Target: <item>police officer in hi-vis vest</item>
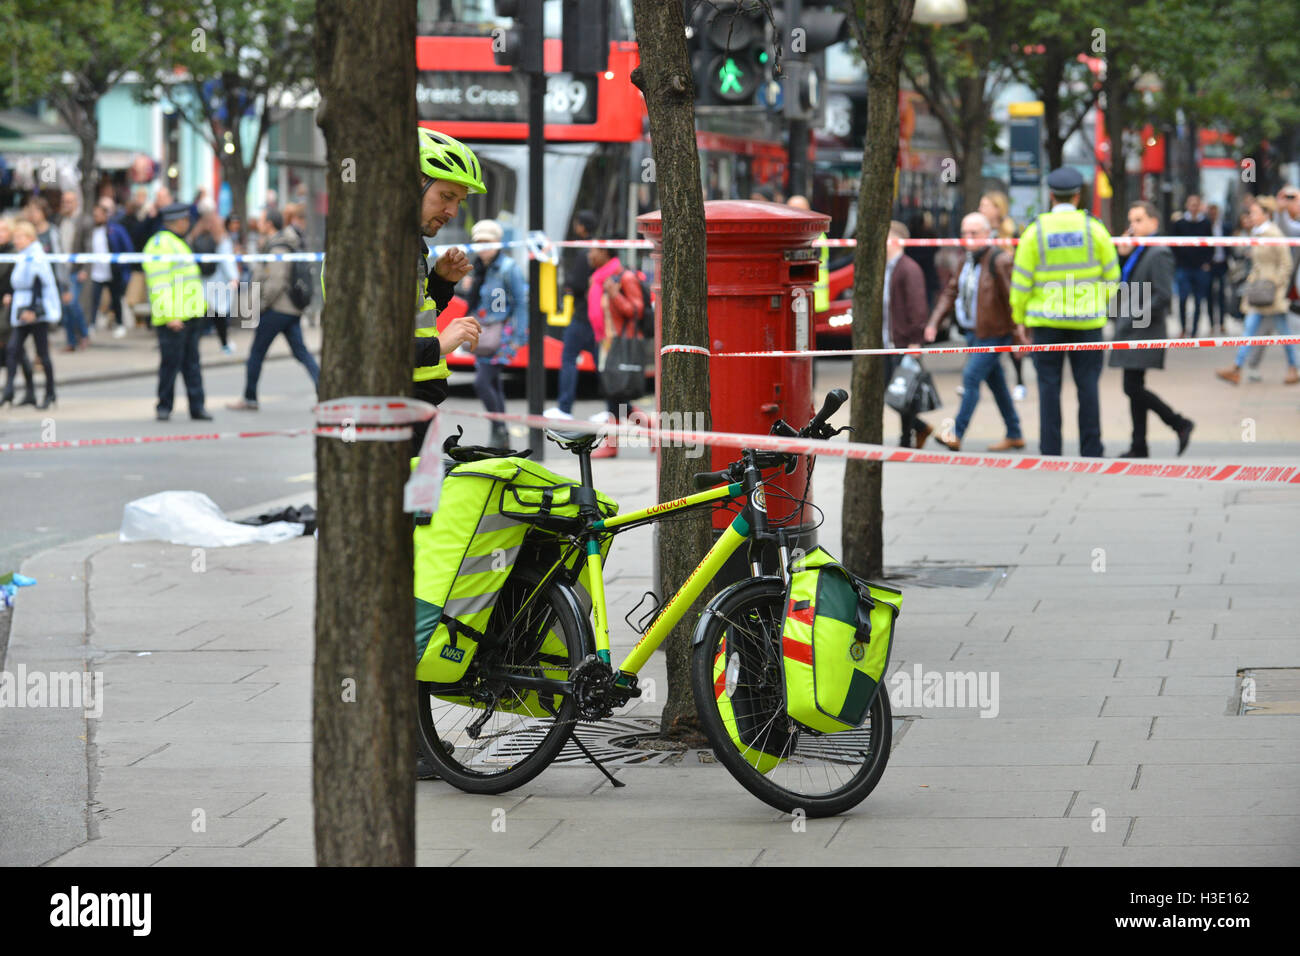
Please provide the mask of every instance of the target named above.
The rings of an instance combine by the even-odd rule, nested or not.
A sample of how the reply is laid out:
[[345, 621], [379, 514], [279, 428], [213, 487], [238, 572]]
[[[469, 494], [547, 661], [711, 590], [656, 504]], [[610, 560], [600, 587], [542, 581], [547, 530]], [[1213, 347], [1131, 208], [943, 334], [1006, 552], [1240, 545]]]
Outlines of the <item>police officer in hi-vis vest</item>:
[[[198, 347], [199, 338], [207, 309], [199, 267], [193, 259], [178, 259], [169, 261], [143, 261], [142, 269], [147, 285], [151, 311], [151, 321], [159, 336], [160, 362], [156, 416], [159, 421], [167, 421], [171, 416], [176, 375], [180, 372], [185, 383], [191, 420], [211, 420], [212, 416], [206, 411]], [[192, 256], [192, 251], [183, 238], [190, 228], [190, 208], [185, 203], [172, 203], [161, 210], [162, 227], [143, 245], [142, 254], [166, 256]]]
[[[1102, 223], [1077, 207], [1084, 182], [1080, 173], [1069, 166], [1053, 171], [1046, 180], [1054, 205], [1024, 230], [1014, 258], [1010, 298], [1017, 345], [1101, 342], [1112, 295], [1121, 274], [1112, 238]], [[1062, 454], [1060, 395], [1065, 358], [1068, 354], [1078, 396], [1078, 419], [1082, 457], [1103, 457], [1098, 387], [1104, 356], [1102, 351], [1032, 352], [1039, 388], [1040, 452], [1044, 455]]]

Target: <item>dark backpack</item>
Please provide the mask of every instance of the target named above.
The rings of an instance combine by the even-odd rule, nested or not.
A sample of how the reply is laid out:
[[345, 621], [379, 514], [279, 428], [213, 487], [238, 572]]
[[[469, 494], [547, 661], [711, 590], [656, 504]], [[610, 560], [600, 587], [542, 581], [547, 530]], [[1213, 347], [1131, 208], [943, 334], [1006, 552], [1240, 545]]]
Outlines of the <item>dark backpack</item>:
[[[195, 238], [190, 249], [196, 254], [210, 254], [216, 252], [216, 244], [211, 235], [205, 234]], [[210, 277], [216, 272], [217, 263], [212, 261], [198, 263], [198, 269], [203, 277]]]
[[655, 312], [652, 292], [644, 273], [634, 272], [640, 284], [643, 298], [643, 310], [642, 315], [638, 321], [638, 326], [642, 336], [649, 340], [653, 340], [655, 328]]
[[[313, 298], [317, 280], [311, 263], [304, 261], [293, 261], [291, 265], [289, 284], [286, 291], [293, 307], [299, 310], [304, 310], [309, 306]], [[286, 244], [277, 243], [274, 249], [285, 252], [295, 252], [299, 251]]]

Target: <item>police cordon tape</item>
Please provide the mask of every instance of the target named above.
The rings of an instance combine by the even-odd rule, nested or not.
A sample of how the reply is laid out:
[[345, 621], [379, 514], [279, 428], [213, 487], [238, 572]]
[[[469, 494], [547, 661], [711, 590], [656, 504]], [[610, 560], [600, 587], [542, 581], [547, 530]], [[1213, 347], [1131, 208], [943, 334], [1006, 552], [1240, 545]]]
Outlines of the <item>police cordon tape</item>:
[[[139, 252], [121, 253], [47, 253], [43, 257], [50, 263], [93, 264], [97, 263], [138, 264], [145, 262], [193, 261], [201, 263], [234, 262], [323, 262], [325, 252], [271, 253], [205, 253], [154, 255]], [[649, 250], [655, 248], [649, 240], [552, 240], [540, 233], [530, 233], [527, 238], [504, 242], [448, 244], [431, 247], [430, 255], [435, 258], [454, 248], [475, 252], [482, 250], [525, 247], [533, 258], [554, 261], [554, 250], [568, 248], [592, 248]], [[1116, 241], [1138, 245], [1158, 245], [1179, 247], [1300, 246], [1300, 237], [1187, 237], [1151, 236], [1147, 237], [1116, 237]], [[994, 238], [977, 240], [954, 238], [900, 240], [904, 247], [958, 247], [978, 249], [992, 245], [1011, 247], [1018, 245], [1019, 239]], [[812, 248], [854, 248], [857, 239], [818, 239], [811, 242]], [[34, 252], [0, 253], [0, 263], [14, 263], [36, 256]]]
[[539, 416], [446, 409], [441, 414], [528, 425], [535, 428], [617, 435], [621, 443], [626, 436], [650, 439], [652, 443], [723, 446], [895, 463], [942, 464], [1023, 472], [1027, 471], [1094, 475], [1165, 478], [1219, 482], [1279, 483], [1300, 485], [1300, 462], [1292, 464], [1196, 463], [1167, 460], [1072, 458], [1053, 456], [1022, 456], [952, 452], [936, 453], [855, 442], [791, 438], [780, 436], [656, 428], [624, 423], [614, 425]]
[[688, 345], [668, 345], [661, 347], [660, 354], [681, 353], [706, 355], [712, 358], [807, 358], [885, 355], [914, 355], [918, 356], [1042, 352], [1115, 351], [1285, 345], [1300, 345], [1300, 335], [1271, 335], [1192, 339], [1172, 339], [1088, 342], [1032, 345], [952, 346], [864, 349], [782, 350], [735, 352], [713, 352], [703, 347]]
[[940, 464], [1012, 471], [1178, 479], [1214, 482], [1300, 484], [1300, 463], [1202, 463], [1144, 459], [1108, 459], [932, 452], [854, 442], [791, 438], [781, 436], [647, 427], [626, 422], [614, 425], [578, 420], [454, 409], [437, 410], [427, 403], [405, 398], [350, 397], [317, 405], [318, 427], [185, 435], [143, 436], [0, 444], [0, 452], [266, 437], [294, 437], [308, 434], [350, 440], [402, 441], [410, 439], [412, 422], [432, 417], [422, 448], [421, 465], [407, 485], [406, 510], [432, 510], [442, 478], [437, 423], [442, 414], [525, 425], [534, 428], [617, 436], [624, 442], [630, 437], [646, 440], [650, 444], [708, 445], [897, 463]]

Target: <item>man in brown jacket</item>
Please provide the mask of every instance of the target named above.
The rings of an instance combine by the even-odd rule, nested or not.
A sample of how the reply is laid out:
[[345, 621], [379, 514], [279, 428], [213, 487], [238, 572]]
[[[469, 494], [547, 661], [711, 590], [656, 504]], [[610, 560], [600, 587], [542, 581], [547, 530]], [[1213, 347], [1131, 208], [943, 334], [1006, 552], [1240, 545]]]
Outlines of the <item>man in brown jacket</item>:
[[[1010, 278], [1013, 261], [1011, 255], [994, 245], [968, 246], [963, 267], [951, 277], [939, 296], [924, 332], [925, 341], [934, 341], [942, 319], [952, 312], [969, 346], [1009, 345], [1012, 339], [1013, 323], [1009, 300]], [[987, 382], [1004, 420], [1007, 438], [990, 446], [992, 452], [1025, 447], [1017, 413], [1005, 379], [999, 353], [970, 354], [964, 368], [962, 402], [955, 421], [955, 436], [942, 435], [936, 440], [953, 450], [958, 450], [979, 398], [981, 384]], [[993, 230], [985, 215], [975, 211], [962, 220], [961, 237], [971, 243], [987, 243]]]
[[[887, 257], [884, 288], [884, 313], [883, 342], [885, 348], [908, 348], [921, 345], [925, 326], [928, 303], [923, 270], [917, 262], [904, 254], [903, 240], [909, 239], [909, 231], [903, 223], [891, 220], [887, 242]], [[912, 447], [912, 433], [916, 432], [915, 447], [921, 448], [934, 429], [909, 411], [900, 411], [902, 426], [900, 447]], [[885, 381], [887, 386], [901, 360], [901, 356], [885, 356]]]
[[[304, 342], [300, 325], [302, 311], [293, 304], [289, 292], [292, 279], [292, 263], [283, 260], [255, 264], [254, 281], [260, 285], [259, 298], [262, 308], [257, 320], [255, 336], [246, 365], [246, 380], [244, 396], [240, 401], [227, 404], [230, 409], [244, 411], [258, 411], [257, 389], [262, 364], [268, 349], [278, 335], [284, 334], [294, 357], [306, 368], [315, 388], [319, 378], [319, 366]], [[303, 251], [303, 231], [305, 219], [301, 205], [289, 204], [281, 211], [270, 207], [264, 212], [258, 227], [264, 251], [268, 253], [294, 253]]]

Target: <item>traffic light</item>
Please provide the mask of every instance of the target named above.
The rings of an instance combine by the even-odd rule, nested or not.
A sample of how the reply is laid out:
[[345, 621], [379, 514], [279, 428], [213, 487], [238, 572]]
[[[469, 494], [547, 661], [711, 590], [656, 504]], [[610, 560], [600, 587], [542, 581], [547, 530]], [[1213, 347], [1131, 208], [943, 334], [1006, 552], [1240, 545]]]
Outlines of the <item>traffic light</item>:
[[693, 43], [692, 66], [699, 103], [705, 105], [749, 105], [753, 103], [770, 58], [766, 40], [766, 15], [762, 4], [755, 0], [716, 0], [715, 4], [698, 4], [692, 16]]
[[522, 72], [539, 74], [543, 72], [543, 44], [542, 0], [496, 0], [496, 11], [499, 17], [514, 19], [510, 28], [494, 27], [491, 32], [494, 60], [498, 65], [507, 66]]
[[607, 0], [562, 0], [562, 72], [577, 74], [593, 74], [605, 72], [608, 62], [608, 47], [609, 5]]
[[787, 29], [784, 9], [774, 11], [778, 41], [791, 59], [783, 61], [784, 84], [783, 89], [783, 114], [789, 120], [819, 123], [824, 112], [824, 99], [822, 95], [822, 76], [824, 72], [824, 55], [826, 48], [851, 36], [848, 19], [844, 13], [822, 8], [805, 8], [800, 11], [797, 23]]

